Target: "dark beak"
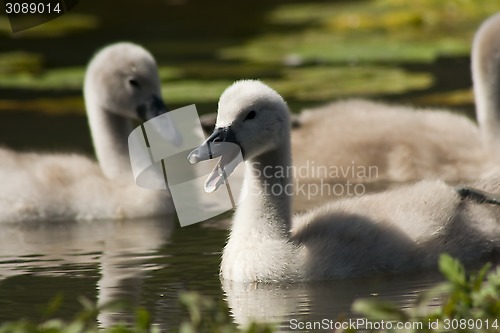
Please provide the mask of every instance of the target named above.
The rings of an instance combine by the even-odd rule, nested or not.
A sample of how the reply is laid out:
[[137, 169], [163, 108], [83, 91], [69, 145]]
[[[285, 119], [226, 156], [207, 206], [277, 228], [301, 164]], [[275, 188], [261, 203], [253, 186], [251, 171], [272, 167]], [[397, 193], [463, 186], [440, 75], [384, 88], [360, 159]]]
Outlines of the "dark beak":
[[207, 143], [227, 142], [231, 143], [238, 144], [238, 143], [234, 134], [234, 133], [229, 125], [228, 127], [219, 127], [215, 128], [213, 132], [206, 140], [204, 144]]
[[150, 99], [145, 103], [138, 106], [136, 110], [138, 115], [141, 120], [146, 121], [165, 113], [168, 112], [168, 109], [160, 96], [152, 95]]
[[181, 144], [182, 146], [183, 136], [179, 131], [178, 127], [161, 98], [155, 95], [153, 95], [148, 101], [137, 108], [137, 113], [140, 119], [144, 122], [148, 122], [149, 126], [148, 125], [149, 130], [154, 130], [159, 136], [178, 148]]
[[192, 164], [220, 157], [221, 159], [207, 179], [205, 183], [205, 191], [209, 193], [214, 191], [227, 181], [228, 178], [243, 159], [239, 144], [232, 129], [229, 125], [228, 127], [217, 127], [214, 131], [199, 147], [195, 149], [188, 155], [188, 159]]
[[197, 148], [190, 153], [188, 157], [189, 161], [194, 164], [198, 162], [215, 158], [227, 154], [227, 150], [229, 146], [235, 147], [235, 145], [239, 146], [233, 131], [230, 126], [226, 127], [219, 127], [215, 128], [213, 133]]

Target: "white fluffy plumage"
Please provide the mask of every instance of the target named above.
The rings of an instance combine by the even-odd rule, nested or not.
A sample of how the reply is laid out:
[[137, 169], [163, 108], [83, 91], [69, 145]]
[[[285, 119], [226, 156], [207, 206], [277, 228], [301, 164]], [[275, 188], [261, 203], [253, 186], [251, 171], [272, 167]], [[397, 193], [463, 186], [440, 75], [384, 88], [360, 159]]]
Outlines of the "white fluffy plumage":
[[132, 121], [139, 118], [139, 108], [144, 113], [156, 111], [161, 94], [156, 62], [150, 53], [140, 46], [129, 43], [118, 43], [107, 47], [98, 52], [88, 66], [85, 79], [84, 92], [87, 112], [98, 163], [88, 157], [75, 154], [55, 154], [32, 152], [18, 152], [5, 148], [0, 149], [0, 222], [36, 221], [41, 220], [118, 219], [144, 217], [168, 214], [173, 211], [173, 205], [168, 191], [152, 191], [137, 187], [134, 182], [128, 155], [127, 138], [133, 127]]

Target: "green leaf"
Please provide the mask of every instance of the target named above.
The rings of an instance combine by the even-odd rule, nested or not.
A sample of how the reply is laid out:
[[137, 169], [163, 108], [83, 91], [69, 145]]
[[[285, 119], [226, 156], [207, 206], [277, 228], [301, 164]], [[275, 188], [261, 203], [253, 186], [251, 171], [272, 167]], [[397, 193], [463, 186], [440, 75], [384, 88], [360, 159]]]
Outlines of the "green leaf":
[[464, 286], [466, 282], [465, 270], [462, 264], [457, 260], [445, 253], [440, 256], [439, 261], [439, 268], [442, 274], [452, 283], [462, 286]]
[[471, 281], [473, 290], [476, 291], [480, 290], [481, 287], [489, 270], [491, 269], [492, 265], [491, 263], [486, 263], [480, 270], [476, 275], [471, 277]]
[[138, 308], [136, 311], [136, 327], [138, 331], [146, 331], [148, 330], [150, 325], [151, 325], [151, 317], [149, 313], [146, 309], [142, 308]]
[[64, 299], [62, 293], [57, 293], [49, 302], [45, 308], [42, 315], [45, 319], [46, 318], [53, 316], [61, 307], [62, 303]]

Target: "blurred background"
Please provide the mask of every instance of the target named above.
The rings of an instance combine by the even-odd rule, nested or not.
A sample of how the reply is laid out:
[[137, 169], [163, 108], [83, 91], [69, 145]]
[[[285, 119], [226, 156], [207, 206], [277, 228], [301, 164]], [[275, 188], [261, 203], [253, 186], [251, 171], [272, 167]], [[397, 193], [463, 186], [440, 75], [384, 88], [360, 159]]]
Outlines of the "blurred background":
[[[318, 1], [255, 0], [249, 1], [154, 0], [134, 1], [130, 0], [82, 1], [72, 11], [55, 20], [32, 29], [13, 34], [6, 16], [0, 16], [0, 145], [25, 150], [71, 151], [93, 154], [81, 89], [86, 64], [97, 50], [108, 44], [119, 41], [132, 41], [149, 49], [157, 59], [163, 84], [163, 97], [171, 109], [195, 103], [200, 114], [216, 112], [218, 96], [234, 80], [245, 78], [261, 78], [285, 97], [294, 112], [340, 98], [367, 97], [394, 103], [447, 107], [474, 118], [469, 52], [473, 34], [483, 20], [500, 9], [500, 0], [372, 0]], [[82, 224], [1, 228], [0, 235], [4, 236], [0, 250], [0, 321], [20, 317], [37, 317], [40, 307], [59, 291], [67, 295], [63, 317], [79, 308], [76, 297], [82, 294], [95, 301], [111, 290], [123, 295], [131, 292], [134, 304], [146, 305], [162, 324], [162, 328], [174, 327], [179, 313], [177, 301], [178, 290], [197, 290], [218, 300], [227, 300], [237, 322], [244, 304], [253, 304], [255, 309], [266, 309], [269, 321], [282, 321], [286, 316], [335, 315], [349, 310], [353, 298], [363, 296], [380, 295], [407, 307], [420, 291], [430, 288], [437, 278], [418, 275], [395, 278], [346, 281], [290, 288], [286, 291], [260, 290], [259, 299], [247, 302], [245, 297], [254, 297], [256, 292], [221, 287], [217, 274], [220, 255], [227, 231], [202, 227], [177, 228], [172, 235], [154, 222], [139, 222], [142, 228], [134, 228], [134, 224]], [[132, 238], [111, 245], [116, 234]], [[133, 270], [114, 272], [124, 268]]]
[[469, 56], [471, 40], [475, 30], [485, 18], [500, 9], [500, 0], [413, 0], [285, 1], [225, 1], [207, 2], [194, 0], [134, 1], [104, 1], [82, 1], [70, 12], [55, 20], [12, 35], [7, 17], [0, 15], [0, 144], [18, 148], [92, 151], [84, 110], [81, 88], [85, 67], [92, 55], [101, 47], [117, 41], [131, 41], [143, 45], [153, 53], [160, 67], [164, 98], [171, 108], [197, 103], [199, 113], [215, 112], [218, 96], [235, 79], [259, 77], [286, 97], [294, 113], [302, 108], [345, 97], [360, 96], [420, 105], [452, 106], [473, 116]]

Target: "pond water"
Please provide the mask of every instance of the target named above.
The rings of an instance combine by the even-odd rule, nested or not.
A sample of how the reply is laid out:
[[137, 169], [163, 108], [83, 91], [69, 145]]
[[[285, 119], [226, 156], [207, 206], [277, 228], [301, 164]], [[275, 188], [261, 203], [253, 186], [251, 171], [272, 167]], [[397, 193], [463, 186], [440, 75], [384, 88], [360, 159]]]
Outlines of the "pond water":
[[[335, 320], [350, 315], [351, 302], [358, 297], [376, 297], [394, 302], [404, 308], [410, 307], [419, 293], [429, 289], [442, 279], [436, 272], [427, 272], [408, 275], [362, 279], [350, 279], [290, 285], [242, 284], [221, 283], [218, 276], [218, 267], [221, 249], [225, 241], [226, 231], [215, 228], [207, 228], [202, 225], [180, 228], [174, 218], [119, 221], [65, 222], [1, 226], [0, 238], [0, 321], [22, 317], [39, 318], [43, 308], [55, 294], [60, 293], [64, 296], [63, 305], [57, 313], [63, 317], [70, 317], [82, 308], [77, 301], [79, 295], [101, 304], [122, 299], [130, 305], [147, 307], [153, 315], [155, 323], [165, 330], [176, 327], [184, 315], [178, 301], [179, 292], [194, 290], [218, 300], [225, 300], [235, 321], [241, 325], [255, 320], [280, 324], [286, 329], [292, 319], [303, 321], [320, 320], [324, 318]], [[131, 311], [121, 309], [104, 312], [98, 318], [99, 324], [104, 327], [116, 322], [131, 320]]]
[[[165, 69], [165, 98], [172, 108], [196, 103], [200, 113], [215, 112], [217, 96], [228, 83], [242, 77], [258, 77], [276, 83], [294, 110], [343, 96], [362, 95], [390, 101], [433, 105], [452, 104], [458, 111], [473, 116], [472, 100], [467, 93], [471, 85], [468, 54], [457, 47], [457, 54], [445, 49], [442, 56], [422, 61], [402, 53], [400, 58], [386, 58], [378, 52], [364, 64], [350, 58], [338, 60], [342, 53], [323, 60], [306, 49], [303, 34], [315, 30], [316, 9], [305, 6], [303, 13], [296, 8], [301, 2], [277, 1], [252, 1], [238, 7], [227, 1], [220, 2], [220, 8], [215, 9], [201, 1], [170, 0], [165, 2], [146, 1], [139, 7], [132, 1], [81, 2], [76, 12], [82, 15], [76, 26], [54, 25], [49, 29], [17, 36], [0, 35], [0, 74], [11, 75], [7, 81], [0, 79], [0, 144], [17, 149], [56, 151], [76, 151], [92, 155], [92, 147], [83, 108], [79, 83], [84, 66], [93, 52], [104, 45], [118, 40], [132, 40], [147, 46]], [[403, 308], [411, 307], [417, 296], [443, 280], [437, 272], [420, 272], [405, 275], [288, 285], [244, 285], [221, 283], [218, 274], [221, 251], [227, 236], [228, 215], [201, 224], [180, 228], [175, 216], [153, 219], [117, 221], [47, 221], [35, 224], [0, 225], [0, 322], [22, 318], [39, 318], [45, 305], [59, 292], [65, 299], [57, 314], [67, 319], [81, 309], [78, 298], [82, 296], [102, 304], [116, 300], [125, 300], [129, 305], [146, 307], [152, 313], [155, 324], [166, 331], [177, 327], [185, 314], [178, 301], [180, 291], [194, 290], [224, 303], [236, 323], [243, 324], [253, 320], [278, 323], [287, 331], [291, 319], [306, 321], [350, 317], [352, 300], [361, 297], [375, 297], [394, 302]], [[296, 49], [303, 51], [285, 58], [304, 63], [299, 69], [283, 65], [276, 54], [264, 59], [259, 58], [260, 50], [267, 45], [266, 37], [297, 34]], [[15, 51], [38, 55], [44, 58], [31, 73], [29, 84], [15, 81], [26, 72], [9, 73], [2, 66], [1, 54]], [[331, 82], [331, 77], [319, 75], [318, 71], [338, 68], [366, 69], [362, 74], [363, 82], [352, 72], [334, 72], [339, 76], [335, 82], [344, 82], [351, 87], [339, 93], [320, 89]], [[76, 80], [70, 73], [63, 77], [78, 85], [44, 81], [43, 73], [55, 68], [76, 68]], [[97, 320], [102, 327], [132, 317], [131, 311], [121, 309], [102, 313]], [[388, 88], [380, 89], [380, 70], [397, 69], [407, 74], [387, 77]], [[295, 210], [304, 210], [328, 199], [319, 197], [309, 201], [299, 198], [295, 203]], [[469, 41], [475, 22], [470, 24], [465, 44]], [[341, 11], [348, 11], [346, 2], [338, 1]], [[389, 186], [382, 183], [369, 190], [374, 191]], [[370, 3], [378, 1], [356, 1], [356, 6]], [[304, 83], [304, 89], [288, 83]], [[245, 12], [244, 20], [233, 13]], [[307, 99], [307, 88], [313, 97]], [[413, 72], [422, 75], [414, 79]]]

